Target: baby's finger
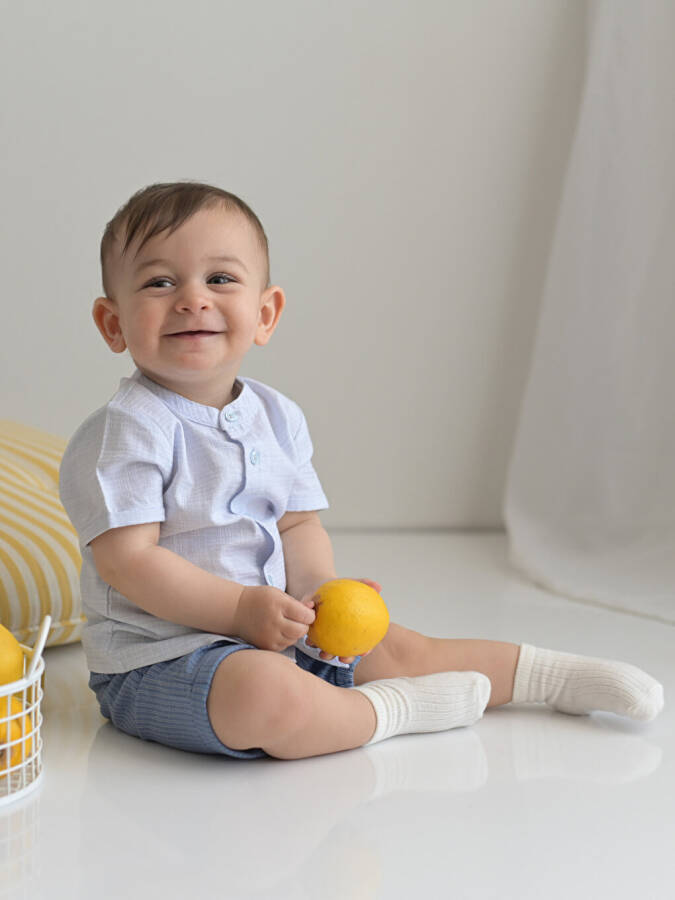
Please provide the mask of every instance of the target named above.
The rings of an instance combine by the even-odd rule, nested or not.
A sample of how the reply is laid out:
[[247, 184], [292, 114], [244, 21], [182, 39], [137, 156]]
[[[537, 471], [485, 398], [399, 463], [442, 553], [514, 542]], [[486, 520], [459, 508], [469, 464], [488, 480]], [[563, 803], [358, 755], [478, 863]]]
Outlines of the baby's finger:
[[[350, 664], [354, 661], [356, 657], [352, 656], [348, 657], [340, 656], [336, 658], [341, 662], [348, 664]], [[331, 660], [335, 658], [335, 655], [330, 654], [322, 650], [319, 655], [321, 659], [326, 660]]]
[[303, 638], [307, 632], [307, 626], [301, 624], [287, 619], [282, 621], [279, 630], [282, 637], [290, 643], [295, 643]]
[[314, 608], [312, 606], [293, 600], [284, 610], [284, 617], [291, 621], [301, 623], [305, 625], [310, 625], [314, 622], [316, 615]]

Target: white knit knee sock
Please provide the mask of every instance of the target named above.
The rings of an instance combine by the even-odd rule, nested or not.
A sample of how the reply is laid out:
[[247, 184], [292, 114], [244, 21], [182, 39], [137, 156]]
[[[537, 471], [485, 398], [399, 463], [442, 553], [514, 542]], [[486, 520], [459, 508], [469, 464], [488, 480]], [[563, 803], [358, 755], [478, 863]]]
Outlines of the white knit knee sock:
[[523, 643], [516, 669], [512, 702], [543, 702], [562, 712], [578, 715], [594, 711], [608, 711], [642, 721], [651, 721], [663, 708], [663, 689], [660, 683], [638, 668], [627, 663], [538, 648]]
[[375, 732], [367, 745], [401, 734], [441, 731], [456, 727], [471, 725], [480, 719], [488, 702], [491, 691], [491, 683], [485, 675], [475, 672], [442, 672], [428, 675], [377, 680], [355, 688], [366, 696], [375, 709], [377, 723]]

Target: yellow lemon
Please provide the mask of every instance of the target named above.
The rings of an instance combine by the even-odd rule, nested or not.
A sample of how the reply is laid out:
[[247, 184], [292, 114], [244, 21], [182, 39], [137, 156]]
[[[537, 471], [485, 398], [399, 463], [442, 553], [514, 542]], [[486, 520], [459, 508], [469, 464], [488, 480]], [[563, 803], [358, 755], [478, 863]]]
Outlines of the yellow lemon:
[[8, 683], [19, 680], [23, 677], [23, 652], [19, 643], [8, 629], [0, 624], [0, 686]]
[[314, 595], [316, 619], [309, 628], [307, 637], [310, 642], [331, 655], [348, 657], [365, 654], [383, 639], [389, 626], [389, 614], [381, 595], [373, 588], [361, 582], [350, 579], [333, 579], [323, 584]]
[[[5, 777], [8, 768], [17, 765], [24, 759], [30, 757], [32, 749], [32, 728], [30, 716], [25, 715], [21, 717], [23, 705], [15, 696], [10, 697], [11, 705], [11, 714], [20, 716], [8, 720], [7, 697], [0, 697], [0, 778]], [[10, 742], [19, 741], [11, 746], [4, 746]], [[25, 741], [20, 739], [26, 737]]]

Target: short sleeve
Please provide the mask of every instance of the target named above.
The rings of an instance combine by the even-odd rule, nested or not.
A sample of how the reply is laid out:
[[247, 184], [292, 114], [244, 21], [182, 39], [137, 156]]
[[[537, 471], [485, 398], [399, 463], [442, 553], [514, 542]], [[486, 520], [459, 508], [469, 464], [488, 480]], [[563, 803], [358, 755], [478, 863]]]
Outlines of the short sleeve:
[[148, 416], [109, 405], [91, 416], [78, 430], [68, 444], [61, 463], [59, 484], [61, 501], [79, 537], [82, 548], [95, 537], [112, 528], [165, 520], [163, 496], [165, 485], [170, 477], [172, 461], [172, 448], [162, 429]]
[[294, 442], [296, 465], [296, 473], [286, 507], [287, 511], [300, 511], [322, 509], [328, 508], [329, 504], [311, 460], [313, 455], [313, 446], [306, 420], [301, 410], [297, 407], [300, 417], [300, 423], [294, 438]]

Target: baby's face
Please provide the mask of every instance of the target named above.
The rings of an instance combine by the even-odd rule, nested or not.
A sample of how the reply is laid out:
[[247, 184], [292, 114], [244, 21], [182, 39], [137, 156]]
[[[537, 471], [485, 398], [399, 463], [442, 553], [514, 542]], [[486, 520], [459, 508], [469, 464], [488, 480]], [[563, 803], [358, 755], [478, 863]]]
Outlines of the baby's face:
[[217, 208], [198, 211], [170, 236], [164, 231], [147, 242], [137, 256], [134, 243], [113, 267], [114, 298], [97, 297], [93, 312], [96, 323], [112, 350], [120, 352], [127, 348], [138, 368], [155, 381], [195, 401], [220, 407], [230, 401], [231, 388], [242, 361], [253, 343], [265, 345], [275, 327], [285, 301], [280, 287], [263, 288], [264, 259], [252, 226], [240, 212]]

